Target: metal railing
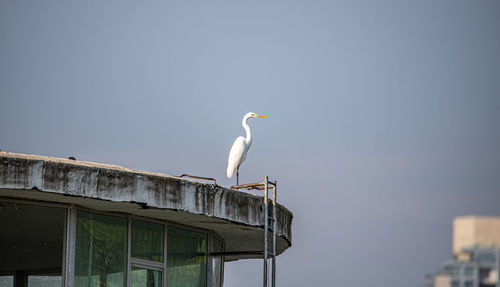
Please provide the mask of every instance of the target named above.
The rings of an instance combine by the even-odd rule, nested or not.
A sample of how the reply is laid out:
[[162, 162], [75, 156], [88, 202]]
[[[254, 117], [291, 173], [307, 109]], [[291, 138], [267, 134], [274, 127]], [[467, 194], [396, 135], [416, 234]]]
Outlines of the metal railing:
[[[276, 211], [277, 189], [277, 185], [276, 181], [269, 181], [269, 177], [265, 175], [264, 182], [247, 184], [232, 186], [231, 188], [235, 189], [260, 190], [264, 190], [264, 195], [263, 199], [264, 203], [264, 252], [263, 256], [264, 261], [263, 272], [263, 287], [269, 287], [268, 281], [269, 277], [268, 270], [268, 259], [269, 261], [268, 243], [269, 237], [268, 239], [269, 220], [273, 221], [272, 222], [272, 242], [271, 265], [271, 275], [272, 273], [271, 282], [271, 286], [274, 287], [276, 286], [276, 241], [277, 219]], [[272, 189], [272, 218], [269, 218], [268, 205], [268, 194], [271, 187]]]
[[187, 174], [183, 174], [177, 177], [180, 177], [178, 178], [188, 177], [198, 179], [200, 179], [214, 181], [214, 186], [217, 186], [217, 183], [215, 178], [206, 177], [198, 176]]

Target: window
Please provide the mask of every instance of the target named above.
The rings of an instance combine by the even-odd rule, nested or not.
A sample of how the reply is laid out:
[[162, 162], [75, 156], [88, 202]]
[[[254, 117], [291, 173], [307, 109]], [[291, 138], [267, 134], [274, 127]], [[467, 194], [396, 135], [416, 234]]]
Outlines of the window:
[[134, 219], [133, 218], [131, 226], [131, 271], [131, 287], [161, 287], [162, 285], [163, 271], [165, 266], [164, 259], [164, 225], [156, 223]]
[[189, 287], [194, 286], [207, 287], [207, 234], [197, 232], [178, 228], [169, 227], [167, 233], [167, 279], [168, 287]]
[[78, 210], [77, 216], [76, 239], [75, 262], [75, 286], [96, 287], [113, 287], [126, 286], [127, 252], [127, 218], [121, 217], [98, 214]]
[[[68, 233], [71, 248], [69, 256], [74, 257], [72, 268], [74, 278], [73, 287], [126, 287], [128, 282], [131, 286], [150, 287], [189, 287], [193, 286], [208, 287], [221, 287], [224, 261], [222, 254], [224, 248], [223, 242], [207, 233], [169, 226], [164, 223], [157, 223], [124, 216], [114, 216], [77, 209], [71, 209], [70, 218], [75, 220], [69, 220], [70, 230], [75, 227], [76, 233]], [[12, 287], [20, 282], [26, 287], [35, 286], [58, 287], [63, 285], [62, 269], [64, 253], [65, 223], [67, 208], [48, 207], [0, 201], [0, 230], [5, 231], [0, 238], [0, 258], [9, 260], [0, 260], [0, 287]], [[28, 249], [31, 252], [20, 252]]]
[[493, 251], [487, 252], [488, 251], [485, 251], [478, 253], [476, 259], [481, 262], [485, 262], [494, 263], [495, 261], [495, 255]]
[[62, 282], [62, 278], [59, 276], [50, 276], [49, 274], [45, 274], [43, 275], [27, 275], [28, 279], [27, 284], [28, 282], [28, 287], [34, 286], [41, 287], [41, 286], [46, 287], [57, 287], [61, 286]]
[[474, 268], [470, 266], [466, 266], [464, 269], [464, 276], [472, 276], [474, 271], [473, 269]]
[[12, 275], [0, 275], [0, 287], [13, 287], [14, 285], [14, 276]]
[[162, 262], [164, 261], [164, 225], [145, 221], [135, 220], [135, 218], [132, 222], [132, 257], [151, 261]]
[[60, 287], [62, 283], [64, 227], [66, 212], [64, 208], [41, 206], [0, 200], [0, 287], [10, 287], [15, 285], [35, 286]]
[[131, 287], [162, 287], [162, 272], [157, 270], [153, 270], [145, 268], [133, 266], [131, 272]]
[[113, 216], [79, 210], [77, 210], [76, 227], [75, 258], [75, 271], [74, 287], [126, 287], [128, 281], [131, 287], [162, 287], [166, 284], [170, 287], [189, 287], [196, 286], [205, 287], [209, 286], [218, 287], [222, 285], [223, 257], [223, 242], [213, 237], [209, 237], [208, 233], [168, 226], [163, 223], [158, 223], [130, 217]]

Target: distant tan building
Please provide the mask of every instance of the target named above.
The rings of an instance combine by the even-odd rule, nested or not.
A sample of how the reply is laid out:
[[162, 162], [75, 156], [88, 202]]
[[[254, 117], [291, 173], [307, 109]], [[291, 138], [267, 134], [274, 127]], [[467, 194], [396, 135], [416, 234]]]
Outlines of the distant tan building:
[[453, 259], [445, 261], [441, 270], [434, 274], [430, 274], [426, 276], [423, 282], [423, 286], [428, 287], [500, 287], [500, 282], [499, 278], [500, 270], [500, 217], [484, 216], [462, 216], [454, 219], [453, 224]]
[[469, 248], [480, 246], [495, 246], [500, 247], [500, 217], [482, 216], [462, 216], [454, 219], [453, 226], [453, 254], [456, 256], [457, 260], [469, 260], [469, 253], [464, 251]]
[[444, 273], [439, 273], [434, 276], [434, 287], [450, 287], [451, 278], [450, 274]]

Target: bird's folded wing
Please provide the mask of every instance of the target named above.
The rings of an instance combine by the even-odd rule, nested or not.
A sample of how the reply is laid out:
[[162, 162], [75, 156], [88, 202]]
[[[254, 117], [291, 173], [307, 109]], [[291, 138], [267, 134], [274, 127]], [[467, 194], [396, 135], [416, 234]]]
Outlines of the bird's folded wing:
[[241, 136], [234, 141], [234, 142], [230, 151], [228, 160], [227, 175], [230, 179], [234, 173], [234, 172], [239, 165], [244, 161], [245, 157], [246, 150], [245, 149], [245, 139]]

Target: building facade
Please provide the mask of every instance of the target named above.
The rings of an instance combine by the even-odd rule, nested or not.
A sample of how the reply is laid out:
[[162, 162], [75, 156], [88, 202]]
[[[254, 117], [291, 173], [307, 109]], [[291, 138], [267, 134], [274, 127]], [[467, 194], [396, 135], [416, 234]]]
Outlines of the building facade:
[[[224, 263], [235, 260], [262, 257], [264, 242], [263, 236], [264, 216], [261, 196], [204, 183], [161, 174], [128, 169], [118, 166], [47, 157], [0, 152], [0, 287], [51, 286], [128, 286], [223, 286]], [[291, 246], [291, 229], [292, 213], [282, 206], [277, 204], [277, 254], [281, 253]]]
[[424, 286], [429, 287], [500, 287], [500, 282], [499, 278], [500, 270], [500, 217], [472, 216], [464, 216], [455, 218], [453, 225], [453, 258], [444, 262], [442, 269], [434, 275], [427, 276], [424, 280]]

